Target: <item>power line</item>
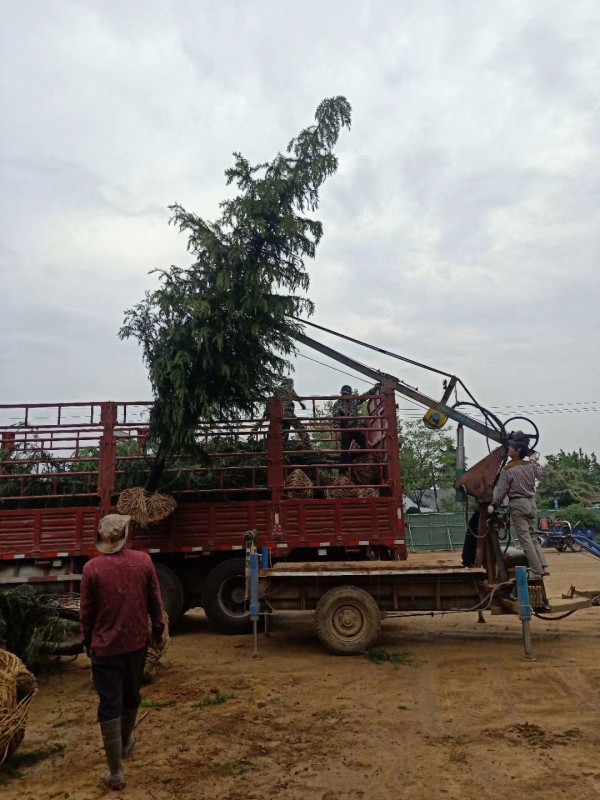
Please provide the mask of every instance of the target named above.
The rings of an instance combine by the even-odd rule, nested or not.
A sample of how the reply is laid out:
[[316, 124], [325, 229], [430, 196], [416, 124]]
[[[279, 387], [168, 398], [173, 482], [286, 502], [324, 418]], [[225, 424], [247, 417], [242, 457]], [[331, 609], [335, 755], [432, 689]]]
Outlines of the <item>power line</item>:
[[[494, 406], [489, 406], [490, 409], [508, 414], [534, 413], [538, 414], [573, 413], [584, 413], [600, 411], [600, 401], [595, 400], [587, 401], [568, 401], [553, 403], [538, 403]], [[300, 357], [352, 378], [366, 384], [370, 383], [365, 378], [309, 356], [301, 352], [297, 352]], [[413, 412], [415, 418], [419, 417], [419, 414], [414, 414], [414, 408], [399, 408], [399, 413]], [[421, 409], [421, 405], [404, 397], [404, 401], [413, 404], [416, 408]], [[477, 409], [472, 414], [477, 415]]]

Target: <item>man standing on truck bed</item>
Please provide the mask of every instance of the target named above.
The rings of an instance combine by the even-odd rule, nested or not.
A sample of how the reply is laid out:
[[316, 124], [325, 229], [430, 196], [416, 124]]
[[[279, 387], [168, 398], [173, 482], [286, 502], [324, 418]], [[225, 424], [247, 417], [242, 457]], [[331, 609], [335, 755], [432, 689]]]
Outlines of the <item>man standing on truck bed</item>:
[[507, 495], [511, 521], [526, 557], [533, 579], [540, 579], [549, 574], [546, 557], [535, 535], [535, 529], [537, 521], [537, 509], [535, 501], [536, 481], [540, 478], [542, 469], [538, 463], [539, 455], [532, 451], [529, 461], [524, 459], [529, 452], [527, 445], [519, 441], [509, 444], [508, 455], [511, 460], [501, 471], [493, 493], [493, 501], [488, 510], [491, 514], [502, 503]]
[[[284, 378], [274, 394], [274, 399], [282, 401], [283, 405], [283, 418], [281, 424], [281, 429], [283, 437], [283, 448], [287, 449], [289, 433], [292, 428], [297, 432], [302, 444], [303, 448], [307, 450], [311, 449], [311, 441], [310, 436], [304, 424], [295, 414], [295, 401], [299, 402], [303, 410], [306, 410], [306, 406], [296, 392], [292, 378]], [[262, 419], [253, 426], [253, 430], [258, 430], [262, 424]], [[268, 411], [265, 409], [263, 419], [268, 419]]]
[[304, 425], [298, 418], [295, 413], [295, 401], [299, 402], [303, 410], [306, 410], [306, 405], [300, 398], [296, 392], [292, 378], [286, 378], [282, 382], [275, 395], [276, 399], [283, 400], [283, 419], [281, 425], [282, 432], [284, 432], [284, 448], [287, 448], [287, 441], [289, 432], [291, 428], [297, 431], [302, 443], [303, 449], [310, 449], [311, 445], [310, 437]]
[[363, 395], [358, 396], [353, 394], [351, 386], [343, 385], [340, 390], [341, 398], [334, 404], [333, 413], [335, 420], [335, 426], [340, 429], [341, 435], [340, 449], [343, 451], [340, 457], [340, 463], [348, 463], [350, 457], [349, 452], [353, 441], [361, 449], [367, 449], [367, 443], [364, 431], [358, 430], [360, 426], [359, 413], [359, 406], [366, 402], [368, 396], [374, 392], [373, 388]]
[[[102, 555], [87, 562], [82, 570], [80, 618], [84, 646], [91, 659], [94, 685], [99, 696], [98, 714], [109, 771], [104, 780], [109, 788], [120, 789], [125, 785], [122, 759], [131, 754], [135, 743], [134, 731], [138, 708], [141, 701], [140, 690], [149, 640], [160, 641], [163, 633], [163, 608], [156, 571], [148, 554], [125, 548], [131, 516], [110, 513], [100, 521], [95, 547]], [[151, 634], [148, 617], [151, 621]]]

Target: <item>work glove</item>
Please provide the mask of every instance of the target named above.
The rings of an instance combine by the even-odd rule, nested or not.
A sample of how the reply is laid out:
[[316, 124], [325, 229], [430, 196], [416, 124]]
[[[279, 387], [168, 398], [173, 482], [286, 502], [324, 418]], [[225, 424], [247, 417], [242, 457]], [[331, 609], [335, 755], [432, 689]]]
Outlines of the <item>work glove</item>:
[[536, 451], [532, 451], [529, 456], [529, 460], [533, 463], [538, 463], [540, 458], [540, 454]]

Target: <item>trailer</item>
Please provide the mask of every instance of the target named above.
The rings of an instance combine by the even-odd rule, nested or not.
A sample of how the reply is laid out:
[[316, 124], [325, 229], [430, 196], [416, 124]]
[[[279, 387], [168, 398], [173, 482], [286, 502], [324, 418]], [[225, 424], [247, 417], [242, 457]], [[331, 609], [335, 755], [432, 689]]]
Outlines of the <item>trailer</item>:
[[[270, 617], [282, 611], [308, 611], [313, 613], [316, 633], [323, 646], [336, 655], [363, 655], [378, 639], [382, 621], [393, 618], [470, 612], [477, 613], [479, 621], [484, 621], [484, 613], [517, 615], [522, 623], [525, 660], [533, 660], [530, 630], [532, 615], [547, 619], [559, 619], [577, 610], [600, 604], [600, 592], [578, 592], [574, 587], [560, 599], [548, 599], [542, 579], [529, 581], [527, 568], [524, 562], [507, 567], [507, 579], [490, 581], [484, 567], [462, 568], [456, 565], [420, 563], [418, 556], [403, 562], [272, 563], [270, 548], [259, 546], [256, 530], [245, 533], [246, 551], [246, 598], [254, 628], [254, 657], [258, 655], [258, 622], [262, 617], [267, 632]], [[495, 536], [493, 521], [489, 520], [487, 536]]]

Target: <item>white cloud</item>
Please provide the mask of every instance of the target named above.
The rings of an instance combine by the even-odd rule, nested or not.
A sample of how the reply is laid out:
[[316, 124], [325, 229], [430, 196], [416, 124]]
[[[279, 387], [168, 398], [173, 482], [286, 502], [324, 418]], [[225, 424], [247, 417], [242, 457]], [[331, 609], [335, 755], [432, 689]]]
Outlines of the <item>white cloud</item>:
[[[596, 42], [600, 8], [593, 0], [567, 4], [555, 0], [419, 2], [255, 2], [113, 1], [5, 3], [2, 36], [0, 164], [4, 189], [0, 207], [3, 311], [1, 365], [3, 402], [148, 395], [137, 348], [115, 338], [124, 308], [142, 297], [152, 268], [186, 262], [184, 239], [167, 226], [167, 205], [176, 201], [210, 219], [218, 214], [218, 202], [226, 195], [223, 174], [237, 148], [255, 162], [270, 157], [308, 122], [322, 97], [344, 93], [354, 106], [354, 128], [339, 141], [340, 172], [323, 189], [321, 213], [326, 233], [311, 274], [317, 321], [461, 375], [484, 403], [495, 405], [600, 399], [598, 360], [600, 124], [596, 91], [600, 81], [600, 51]], [[542, 416], [545, 451], [576, 447], [600, 450], [597, 414]], [[312, 391], [333, 391], [344, 377], [299, 358], [298, 385]], [[359, 358], [397, 372], [427, 391], [439, 392], [439, 380], [349, 347]]]

